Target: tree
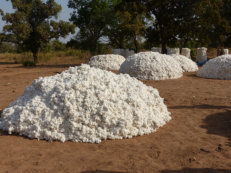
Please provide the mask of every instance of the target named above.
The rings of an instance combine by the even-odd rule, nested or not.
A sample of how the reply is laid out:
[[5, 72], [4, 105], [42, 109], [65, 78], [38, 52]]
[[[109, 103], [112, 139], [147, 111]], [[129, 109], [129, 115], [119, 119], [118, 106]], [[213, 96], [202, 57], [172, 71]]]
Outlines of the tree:
[[68, 22], [61, 21], [57, 22], [50, 19], [54, 16], [57, 20], [57, 15], [61, 10], [61, 6], [57, 4], [54, 0], [48, 0], [45, 2], [41, 0], [23, 0], [25, 1], [17, 0], [11, 0], [13, 8], [16, 12], [9, 14], [10, 13], [3, 14], [2, 19], [8, 24], [4, 26], [3, 30], [6, 37], [10, 41], [15, 43], [19, 45], [23, 48], [32, 52], [35, 64], [37, 63], [38, 59], [38, 53], [41, 47], [49, 42], [53, 38], [57, 39], [60, 37], [64, 37], [71, 32], [74, 33], [75, 26]]
[[152, 0], [148, 2], [147, 1], [146, 5], [148, 8], [148, 10], [153, 19], [153, 25], [146, 30], [150, 33], [146, 34], [148, 35], [148, 41], [153, 42], [153, 39], [158, 39], [158, 42], [160, 42], [162, 46], [162, 52], [166, 54], [167, 49], [166, 48], [168, 43], [176, 39], [175, 38], [176, 34], [176, 30], [175, 25], [176, 27], [178, 23], [175, 19], [174, 13], [177, 11], [174, 8], [176, 1], [174, 0], [173, 1], [167, 0]]
[[74, 9], [75, 11], [71, 14], [71, 18], [70, 19], [79, 29], [79, 31], [76, 37], [76, 39], [85, 49], [89, 49], [92, 51], [96, 51], [98, 45], [100, 40], [105, 34], [105, 30], [108, 24], [110, 23], [112, 14], [111, 13], [111, 5], [114, 1], [106, 0], [69, 0], [68, 7]]
[[221, 13], [223, 18], [227, 20], [229, 27], [226, 28], [225, 39], [226, 39], [224, 44], [226, 45], [224, 46], [231, 46], [231, 0], [223, 0], [223, 8], [221, 8]]
[[146, 27], [145, 26], [146, 12], [146, 8], [143, 2], [140, 0], [129, 1], [125, 0], [121, 0], [116, 3], [114, 7], [114, 16], [114, 20], [109, 27], [108, 30], [107, 34], [111, 43], [117, 45], [117, 47], [122, 48], [127, 48], [128, 45], [134, 48], [136, 52], [138, 52], [140, 48], [140, 44], [145, 32]]
[[[182, 46], [186, 46], [188, 42], [196, 42], [202, 45], [209, 44], [215, 40], [213, 38], [220, 34], [223, 29], [226, 28], [227, 24], [222, 18], [220, 13], [220, 9], [222, 6], [222, 0], [187, 0], [189, 1], [181, 0], [151, 0], [146, 3], [149, 12], [153, 17], [153, 25], [148, 28], [148, 38], [149, 42], [152, 42], [153, 38], [157, 38], [161, 44], [163, 53], [166, 53], [166, 49], [167, 45], [176, 44], [176, 42], [181, 42]], [[221, 39], [216, 41], [221, 42]]]
[[201, 24], [197, 28], [198, 38], [203, 38], [205, 43], [206, 42], [211, 46], [215, 47], [219, 46], [223, 46], [223, 45], [225, 41], [226, 40], [225, 35], [229, 27], [229, 25], [226, 19], [222, 17], [221, 9], [223, 9], [224, 5], [223, 0], [201, 0], [195, 12], [198, 17], [198, 23]]

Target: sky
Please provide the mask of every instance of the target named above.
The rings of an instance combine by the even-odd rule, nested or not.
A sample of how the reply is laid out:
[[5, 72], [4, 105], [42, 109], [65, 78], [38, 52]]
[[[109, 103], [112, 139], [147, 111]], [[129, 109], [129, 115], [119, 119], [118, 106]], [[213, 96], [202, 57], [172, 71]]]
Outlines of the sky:
[[[70, 12], [71, 14], [73, 10], [68, 8], [67, 6], [68, 2], [68, 0], [55, 0], [56, 2], [62, 6], [62, 11], [59, 13], [58, 18], [58, 19], [66, 21], [69, 21], [70, 16]], [[2, 0], [0, 0], [0, 9], [2, 9], [5, 13], [9, 12], [7, 13], [12, 13], [13, 11], [12, 6], [10, 1]], [[73, 36], [74, 35], [69, 35], [65, 38], [60, 38], [60, 41], [65, 42], [69, 41]], [[2, 32], [2, 29], [5, 24], [4, 20], [3, 22], [0, 16], [0, 32]]]

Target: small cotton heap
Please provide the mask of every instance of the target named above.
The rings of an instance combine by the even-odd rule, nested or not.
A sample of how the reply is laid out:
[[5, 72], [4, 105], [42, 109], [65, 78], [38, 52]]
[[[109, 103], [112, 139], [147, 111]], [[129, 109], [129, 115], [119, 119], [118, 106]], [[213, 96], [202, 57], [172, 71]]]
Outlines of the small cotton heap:
[[106, 55], [98, 55], [91, 58], [89, 64], [92, 68], [93, 67], [99, 68], [105, 70], [119, 70], [119, 69], [121, 65], [125, 60], [126, 59], [122, 56], [120, 55], [108, 54]]
[[182, 77], [182, 73], [183, 73], [182, 69], [179, 64], [175, 59], [168, 55], [161, 54], [156, 52], [142, 52], [137, 54], [136, 54], [127, 58], [125, 62], [121, 65], [119, 72], [120, 73], [126, 73], [133, 77], [135, 77], [141, 80], [159, 80], [172, 79], [176, 79]]
[[151, 50], [152, 52], [156, 52], [161, 53], [162, 51], [163, 50], [159, 47], [152, 47]]
[[175, 55], [171, 55], [176, 61], [177, 59], [178, 64], [179, 63], [183, 70], [183, 72], [193, 72], [198, 71], [198, 67], [197, 64], [190, 59], [182, 55], [178, 55], [174, 54]]
[[170, 55], [175, 54], [179, 55], [180, 53], [180, 49], [178, 48], [167, 48], [167, 54]]
[[222, 55], [210, 60], [198, 71], [197, 76], [204, 78], [210, 78], [226, 80], [231, 80], [231, 55]]
[[188, 48], [182, 48], [181, 51], [181, 55], [182, 55], [190, 59], [191, 59], [191, 50]]
[[31, 86], [25, 88], [24, 93], [16, 100], [11, 103], [8, 108], [4, 109], [0, 119], [0, 129], [5, 130], [9, 133], [15, 132], [30, 138], [44, 139], [52, 141], [54, 140], [67, 141], [98, 143], [106, 139], [116, 139], [129, 138], [140, 135], [148, 134], [155, 131], [171, 119], [170, 114], [162, 99], [159, 95], [158, 90], [147, 86], [138, 80], [127, 75], [119, 75], [100, 69], [92, 68], [88, 65], [83, 65], [79, 67], [72, 67], [68, 70], [54, 76], [41, 78], [34, 81]]

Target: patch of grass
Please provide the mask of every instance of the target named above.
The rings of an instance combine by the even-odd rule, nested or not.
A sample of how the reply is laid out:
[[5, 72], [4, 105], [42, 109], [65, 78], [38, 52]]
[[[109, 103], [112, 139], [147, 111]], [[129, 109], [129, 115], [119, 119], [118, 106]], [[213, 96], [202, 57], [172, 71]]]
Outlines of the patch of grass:
[[38, 57], [38, 61], [41, 62], [45, 63], [51, 60], [53, 55], [50, 53], [39, 53]]
[[[44, 52], [40, 52], [38, 55], [38, 65], [60, 65], [65, 64], [63, 65], [70, 64], [74, 64], [72, 65], [83, 63], [88, 63], [89, 59], [94, 55], [91, 52], [82, 50], [68, 49], [70, 50], [64, 51], [58, 51]], [[28, 66], [31, 64], [27, 62], [33, 62], [33, 57], [32, 53], [28, 52], [25, 52], [21, 53], [1, 53], [0, 56], [0, 62], [19, 63]]]

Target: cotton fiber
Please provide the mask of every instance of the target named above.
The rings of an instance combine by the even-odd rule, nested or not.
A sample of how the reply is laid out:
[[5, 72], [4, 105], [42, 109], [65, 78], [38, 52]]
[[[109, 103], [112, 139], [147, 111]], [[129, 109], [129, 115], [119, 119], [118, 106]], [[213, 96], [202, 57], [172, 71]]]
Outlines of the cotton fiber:
[[11, 103], [3, 112], [0, 119], [0, 129], [7, 131], [10, 134], [14, 132], [31, 138], [44, 139], [51, 141], [55, 140], [64, 141], [99, 143], [101, 140], [129, 138], [140, 135], [148, 134], [155, 131], [171, 119], [170, 114], [162, 99], [159, 95], [158, 90], [145, 85], [136, 79], [124, 74], [119, 75], [100, 69], [92, 68], [88, 65], [83, 65], [78, 67], [72, 67], [68, 70], [54, 76], [46, 77], [42, 77], [34, 81], [31, 86], [26, 87], [24, 93], [16, 100]]
[[178, 64], [179, 63], [183, 70], [183, 72], [193, 72], [198, 71], [198, 67], [197, 64], [190, 59], [182, 55], [178, 55], [174, 54], [175, 55], [171, 55], [176, 61], [177, 59]]
[[182, 48], [181, 51], [181, 55], [182, 55], [190, 59], [191, 59], [191, 50], [188, 48]]
[[92, 68], [93, 67], [99, 68], [105, 70], [119, 70], [119, 69], [121, 65], [125, 60], [126, 59], [122, 56], [120, 55], [108, 54], [106, 55], [98, 55], [91, 58], [89, 64]]
[[115, 54], [120, 55], [126, 58], [129, 56], [133, 55], [134, 53], [135, 55], [135, 51], [134, 50], [124, 49], [112, 49], [112, 54]]
[[119, 73], [126, 73], [133, 77], [135, 77], [141, 80], [159, 80], [172, 79], [176, 79], [182, 77], [183, 70], [182, 69], [179, 64], [173, 57], [155, 52], [143, 52], [136, 54], [127, 58], [125, 62], [122, 64], [120, 68]]
[[179, 55], [180, 53], [180, 49], [178, 48], [167, 48], [167, 54], [170, 55], [175, 54]]
[[216, 79], [231, 80], [231, 55], [222, 55], [210, 60], [198, 71], [197, 76], [204, 78], [212, 78]]
[[152, 52], [156, 52], [161, 53], [162, 52], [162, 48], [158, 47], [152, 47], [151, 50]]
[[204, 65], [207, 61], [207, 48], [203, 47], [199, 48], [197, 48], [197, 54], [196, 61], [198, 65]]

